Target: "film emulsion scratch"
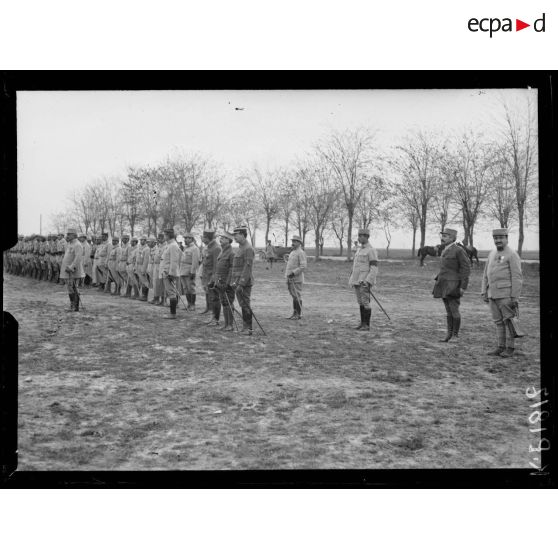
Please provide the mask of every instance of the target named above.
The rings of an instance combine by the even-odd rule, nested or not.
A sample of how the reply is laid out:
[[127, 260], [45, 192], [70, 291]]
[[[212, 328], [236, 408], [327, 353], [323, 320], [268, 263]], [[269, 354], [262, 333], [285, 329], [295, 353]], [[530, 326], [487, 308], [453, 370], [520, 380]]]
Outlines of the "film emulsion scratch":
[[4, 308], [19, 321], [18, 467], [22, 471], [417, 469], [538, 469], [549, 444], [545, 431], [548, 409], [544, 390], [524, 389], [541, 381], [537, 89], [491, 89], [480, 82], [475, 88], [450, 90], [18, 91], [18, 242], [4, 253]]

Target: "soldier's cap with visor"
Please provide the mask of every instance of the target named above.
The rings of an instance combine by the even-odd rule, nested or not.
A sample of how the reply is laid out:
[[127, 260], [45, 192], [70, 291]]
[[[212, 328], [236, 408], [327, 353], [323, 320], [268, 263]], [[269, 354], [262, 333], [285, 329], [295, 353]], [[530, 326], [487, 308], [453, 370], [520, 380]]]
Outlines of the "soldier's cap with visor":
[[131, 242], [136, 242], [136, 243], [138, 242], [138, 238], [137, 237], [133, 237], [131, 240]]
[[130, 237], [130, 234], [125, 232], [125, 233], [122, 234], [122, 239], [128, 238], [127, 239], [131, 238]]
[[447, 234], [454, 237], [457, 237], [457, 231], [456, 229], [448, 228], [444, 228], [441, 232], [440, 230], [440, 234]]
[[508, 236], [508, 229], [506, 228], [500, 228], [496, 229], [493, 229], [492, 234], [493, 238], [495, 236]]
[[67, 234], [73, 234], [77, 236], [77, 232], [76, 228], [70, 227], [67, 230]]
[[188, 232], [183, 233], [183, 235], [182, 235], [184, 239], [188, 238], [193, 239], [195, 238], [194, 234], [190, 231], [186, 231]]
[[157, 241], [155, 237], [151, 236], [147, 238], [147, 242], [149, 243], [151, 242], [156, 243]]
[[86, 234], [82, 232], [83, 233], [79, 233], [78, 238], [86, 238], [87, 235]]
[[364, 235], [368, 237], [370, 236], [370, 232], [369, 229], [363, 228], [362, 228], [358, 230], [358, 234], [359, 236]]
[[165, 234], [171, 237], [171, 238], [175, 236], [175, 233], [174, 228], [170, 227], [164, 229], [164, 234]]
[[227, 231], [224, 231], [218, 236], [226, 238], [230, 241], [233, 241], [234, 239], [234, 235]]
[[233, 232], [235, 234], [239, 233], [245, 235], [243, 236], [247, 236], [248, 232], [247, 227], [242, 225], [237, 227], [236, 227]]
[[205, 229], [203, 232], [203, 236], [207, 237], [212, 238], [215, 236], [215, 230], [213, 229]]
[[102, 232], [101, 235], [102, 238], [106, 238], [104, 237], [108, 238], [108, 236], [109, 236], [107, 232]]
[[147, 240], [147, 236], [145, 235], [141, 235], [140, 238], [140, 240]]
[[112, 239], [113, 244], [115, 241], [118, 242], [119, 242], [120, 238], [117, 236], [113, 236]]
[[291, 241], [291, 242], [296, 241], [297, 241], [302, 244], [302, 240], [300, 236], [298, 235], [293, 235]]

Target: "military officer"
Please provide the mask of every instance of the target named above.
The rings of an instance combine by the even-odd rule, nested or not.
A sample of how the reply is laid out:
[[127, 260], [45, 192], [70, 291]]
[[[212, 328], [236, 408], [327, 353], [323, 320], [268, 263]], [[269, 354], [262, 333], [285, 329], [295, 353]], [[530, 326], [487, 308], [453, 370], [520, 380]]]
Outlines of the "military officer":
[[217, 303], [214, 307], [214, 318], [217, 323], [219, 320], [220, 308], [223, 307], [224, 325], [219, 328], [225, 331], [233, 331], [234, 315], [233, 317], [235, 292], [231, 286], [232, 280], [232, 270], [234, 255], [232, 248], [232, 244], [234, 237], [230, 232], [223, 232], [219, 237], [221, 248], [221, 252], [217, 258], [215, 277], [215, 285], [219, 298]]
[[147, 269], [149, 265], [150, 255], [151, 250], [147, 243], [147, 236], [143, 235], [140, 238], [140, 244], [138, 248], [138, 255], [136, 259], [136, 274], [139, 286], [141, 290], [141, 296], [138, 300], [144, 301], [148, 301], [149, 282], [147, 273]]
[[164, 305], [166, 296], [164, 285], [163, 276], [161, 266], [162, 261], [163, 251], [166, 245], [164, 234], [162, 232], [158, 234], [157, 251], [154, 259], [158, 269], [157, 280], [155, 284], [154, 295], [154, 304], [159, 305]]
[[524, 336], [514, 325], [514, 320], [518, 315], [518, 301], [521, 294], [523, 280], [520, 256], [508, 245], [508, 231], [505, 227], [492, 230], [493, 238], [496, 248], [489, 253], [483, 274], [481, 289], [483, 300], [489, 304], [492, 318], [496, 325], [497, 333], [497, 347], [487, 354], [507, 358], [513, 356], [515, 347], [515, 338]]
[[128, 253], [127, 268], [127, 273], [128, 285], [126, 291], [126, 297], [130, 297], [136, 299], [139, 297], [139, 291], [135, 275], [135, 266], [138, 248], [138, 240], [135, 236], [131, 240], [131, 245], [130, 249]]
[[251, 293], [254, 280], [253, 275], [254, 250], [247, 238], [248, 234], [246, 227], [241, 226], [234, 229], [234, 239], [240, 245], [234, 256], [232, 274], [232, 282], [231, 286], [235, 292], [242, 313], [243, 325], [241, 333], [247, 335], [252, 335], [252, 313], [250, 305]]
[[202, 284], [206, 293], [206, 298], [207, 308], [202, 314], [210, 312], [214, 315], [208, 325], [218, 325], [218, 320], [215, 319], [215, 308], [219, 303], [219, 295], [215, 288], [215, 274], [218, 255], [221, 253], [221, 248], [215, 237], [215, 230], [208, 229], [203, 232], [202, 240], [206, 247], [204, 252]]
[[356, 330], [365, 331], [369, 331], [370, 327], [371, 310], [370, 303], [370, 290], [376, 287], [376, 283], [378, 268], [378, 259], [376, 251], [369, 241], [370, 233], [369, 229], [363, 228], [358, 230], [358, 246], [353, 259], [353, 267], [351, 275], [349, 279], [349, 285], [353, 287], [355, 291], [357, 302], [359, 305], [361, 321], [359, 325], [355, 327]]
[[441, 238], [442, 250], [440, 261], [440, 271], [436, 277], [433, 292], [434, 298], [442, 298], [446, 311], [447, 333], [442, 342], [452, 342], [457, 341], [461, 323], [461, 316], [459, 310], [460, 300], [468, 286], [470, 271], [470, 260], [464, 248], [456, 242], [457, 234], [456, 229], [446, 228], [440, 234]]
[[101, 243], [98, 248], [97, 271], [97, 277], [98, 289], [103, 292], [108, 276], [108, 267], [107, 262], [110, 249], [108, 238], [108, 233], [104, 232], [101, 235]]
[[[121, 242], [120, 253], [117, 269], [120, 285], [120, 296], [127, 297], [125, 296], [130, 296], [128, 287], [128, 283], [127, 264], [131, 247], [129, 241], [131, 236], [127, 233], [123, 233]], [[122, 289], [123, 285], [126, 288]]]
[[194, 235], [189, 231], [183, 234], [185, 245], [182, 255], [180, 271], [180, 277], [182, 288], [187, 300], [187, 311], [195, 311], [196, 293], [196, 288], [195, 283], [196, 275], [199, 265], [199, 260], [200, 256], [198, 247], [194, 244]]
[[164, 317], [171, 319], [176, 319], [176, 311], [178, 300], [178, 292], [177, 288], [179, 279], [180, 267], [181, 251], [175, 238], [174, 228], [168, 228], [164, 230], [165, 244], [161, 258], [160, 271], [163, 279], [165, 291], [168, 294], [170, 307], [170, 314]]
[[307, 258], [302, 246], [302, 241], [301, 237], [297, 235], [293, 235], [291, 242], [293, 249], [290, 253], [285, 270], [285, 277], [287, 281], [287, 286], [293, 302], [293, 314], [287, 319], [296, 320], [301, 319], [302, 305], [302, 286], [304, 282], [304, 271], [307, 267]]
[[91, 277], [91, 261], [90, 257], [91, 249], [89, 244], [87, 241], [87, 235], [84, 233], [80, 233], [78, 236], [78, 241], [82, 244], [83, 252], [83, 260], [84, 274], [83, 284], [88, 285], [90, 281]]
[[[121, 251], [120, 244], [120, 240], [118, 236], [112, 236], [112, 246], [108, 249], [107, 258], [107, 266], [105, 287], [104, 292], [116, 296], [120, 294], [121, 286], [117, 269]], [[111, 285], [114, 281], [115, 287], [114, 292], [111, 294]]]
[[80, 278], [84, 277], [83, 264], [83, 248], [81, 244], [77, 239], [77, 232], [75, 228], [68, 228], [67, 233], [67, 244], [61, 268], [60, 277], [66, 281], [67, 289], [71, 304], [69, 311], [79, 312], [79, 307], [80, 299], [77, 287], [77, 283]]
[[93, 281], [92, 285], [93, 287], [98, 286], [98, 273], [97, 269], [100, 249], [101, 238], [98, 236], [92, 236], [92, 253], [93, 257], [92, 274]]

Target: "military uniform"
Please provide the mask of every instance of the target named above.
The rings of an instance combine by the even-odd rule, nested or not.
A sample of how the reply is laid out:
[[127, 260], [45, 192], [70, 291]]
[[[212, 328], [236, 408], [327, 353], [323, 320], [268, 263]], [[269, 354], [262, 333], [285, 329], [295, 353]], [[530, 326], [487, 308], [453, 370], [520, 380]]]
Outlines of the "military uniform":
[[349, 285], [354, 288], [357, 302], [359, 305], [361, 321], [359, 326], [354, 329], [364, 331], [368, 331], [370, 327], [371, 310], [370, 303], [370, 292], [376, 285], [378, 266], [378, 259], [376, 251], [368, 240], [370, 234], [369, 229], [359, 229], [359, 235], [362, 239], [360, 246], [358, 247], [354, 256], [352, 273], [349, 279]]
[[140, 239], [140, 245], [138, 248], [138, 254], [136, 260], [136, 273], [138, 280], [138, 284], [141, 289], [141, 296], [140, 300], [147, 301], [149, 286], [149, 282], [147, 274], [147, 270], [150, 258], [150, 248], [147, 244], [147, 237], [143, 235]]
[[197, 271], [199, 266], [199, 260], [200, 256], [198, 247], [194, 243], [192, 234], [187, 232], [184, 236], [185, 239], [190, 239], [190, 243], [185, 247], [182, 253], [180, 272], [180, 276], [183, 292], [184, 292], [188, 303], [187, 310], [195, 310], [196, 294], [195, 280]]
[[181, 252], [180, 248], [174, 237], [174, 233], [173, 229], [166, 229], [165, 233], [168, 239], [164, 247], [161, 258], [160, 268], [160, 272], [162, 276], [165, 290], [169, 298], [170, 310], [169, 318], [175, 318], [178, 299], [178, 295], [177, 284], [179, 280]]
[[293, 245], [298, 244], [290, 253], [285, 270], [285, 276], [289, 293], [292, 297], [293, 313], [288, 319], [297, 320], [301, 318], [302, 308], [302, 288], [304, 281], [304, 271], [307, 267], [307, 258], [302, 246], [302, 240], [297, 234], [292, 237]]
[[114, 282], [115, 288], [113, 295], [119, 295], [121, 288], [118, 271], [117, 269], [120, 258], [121, 249], [119, 245], [120, 238], [115, 235], [112, 239], [112, 246], [108, 248], [107, 259], [107, 272], [104, 293], [111, 293], [111, 283]]
[[225, 324], [220, 328], [225, 331], [233, 331], [234, 315], [234, 303], [235, 293], [232, 287], [232, 272], [234, 256], [231, 243], [234, 238], [232, 234], [225, 232], [221, 236], [229, 240], [224, 242], [221, 245], [222, 250], [217, 259], [215, 275], [215, 284], [219, 298], [218, 306], [214, 310], [214, 317], [216, 322], [219, 322], [220, 312], [220, 308], [222, 305]]
[[[214, 236], [214, 231], [204, 231], [204, 237], [212, 239], [207, 244], [204, 254], [202, 280], [202, 284], [206, 293], [207, 309], [215, 315], [215, 308], [219, 303], [219, 295], [215, 288], [215, 274], [218, 256], [221, 252], [221, 248]], [[215, 321], [214, 319], [210, 323], [214, 325]]]
[[107, 234], [103, 232], [103, 239], [98, 249], [97, 272], [97, 278], [99, 285], [99, 290], [103, 290], [108, 277], [108, 254], [111, 249], [111, 245], [109, 243]]
[[244, 241], [240, 240], [238, 248], [234, 256], [232, 274], [232, 286], [235, 291], [237, 300], [241, 309], [243, 321], [243, 331], [250, 335], [252, 332], [252, 313], [250, 304], [252, 287], [254, 281], [253, 274], [254, 250], [247, 238], [247, 232], [244, 227], [240, 227], [234, 230], [235, 235], [244, 236]]
[[[461, 294], [461, 290], [467, 290], [470, 273], [470, 260], [464, 248], [454, 240], [453, 240], [443, 248], [440, 258], [440, 270], [435, 279], [435, 283], [433, 293], [434, 298], [442, 298], [446, 310], [447, 328], [447, 336], [443, 341], [448, 342], [458, 337], [461, 323], [461, 316], [459, 310]], [[457, 235], [457, 231], [450, 229], [444, 229], [443, 234], [449, 234], [455, 239]]]
[[68, 234], [75, 235], [67, 244], [61, 267], [60, 278], [66, 280], [67, 289], [71, 304], [70, 310], [79, 311], [79, 296], [77, 288], [77, 281], [84, 277], [83, 262], [83, 248], [81, 244], [76, 238], [77, 234], [76, 230], [69, 228]]
[[[130, 296], [136, 300], [139, 296], [139, 289], [136, 278], [135, 273], [135, 265], [137, 256], [138, 246], [138, 239], [134, 237], [131, 241], [131, 246], [128, 253], [127, 267], [127, 271], [128, 285], [126, 291], [126, 296]], [[133, 295], [131, 294], [133, 289]]]
[[[481, 293], [485, 301], [489, 303], [492, 318], [496, 325], [498, 346], [496, 350], [489, 352], [493, 355], [509, 356], [513, 354], [515, 346], [515, 337], [522, 337], [521, 332], [513, 325], [518, 315], [518, 300], [521, 294], [523, 279], [520, 256], [507, 244], [502, 247], [498, 247], [489, 253], [483, 274], [481, 286]], [[507, 237], [508, 233], [507, 229], [495, 229], [492, 236], [503, 236]]]
[[[130, 238], [128, 234], [123, 234], [122, 239], [120, 253], [118, 262], [117, 266], [117, 270], [120, 281], [121, 289], [120, 296], [129, 296], [128, 283], [127, 264], [129, 256], [130, 249], [129, 238]], [[125, 284], [126, 287], [122, 293], [122, 288]]]

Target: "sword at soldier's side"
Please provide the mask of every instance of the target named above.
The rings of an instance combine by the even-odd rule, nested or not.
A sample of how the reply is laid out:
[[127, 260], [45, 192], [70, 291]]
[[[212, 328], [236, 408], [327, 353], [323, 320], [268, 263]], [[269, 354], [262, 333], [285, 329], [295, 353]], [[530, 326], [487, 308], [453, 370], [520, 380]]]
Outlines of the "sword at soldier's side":
[[390, 317], [385, 310], [374, 294], [370, 288], [369, 289], [369, 293], [375, 301], [379, 307], [389, 320], [391, 321], [391, 319]]

